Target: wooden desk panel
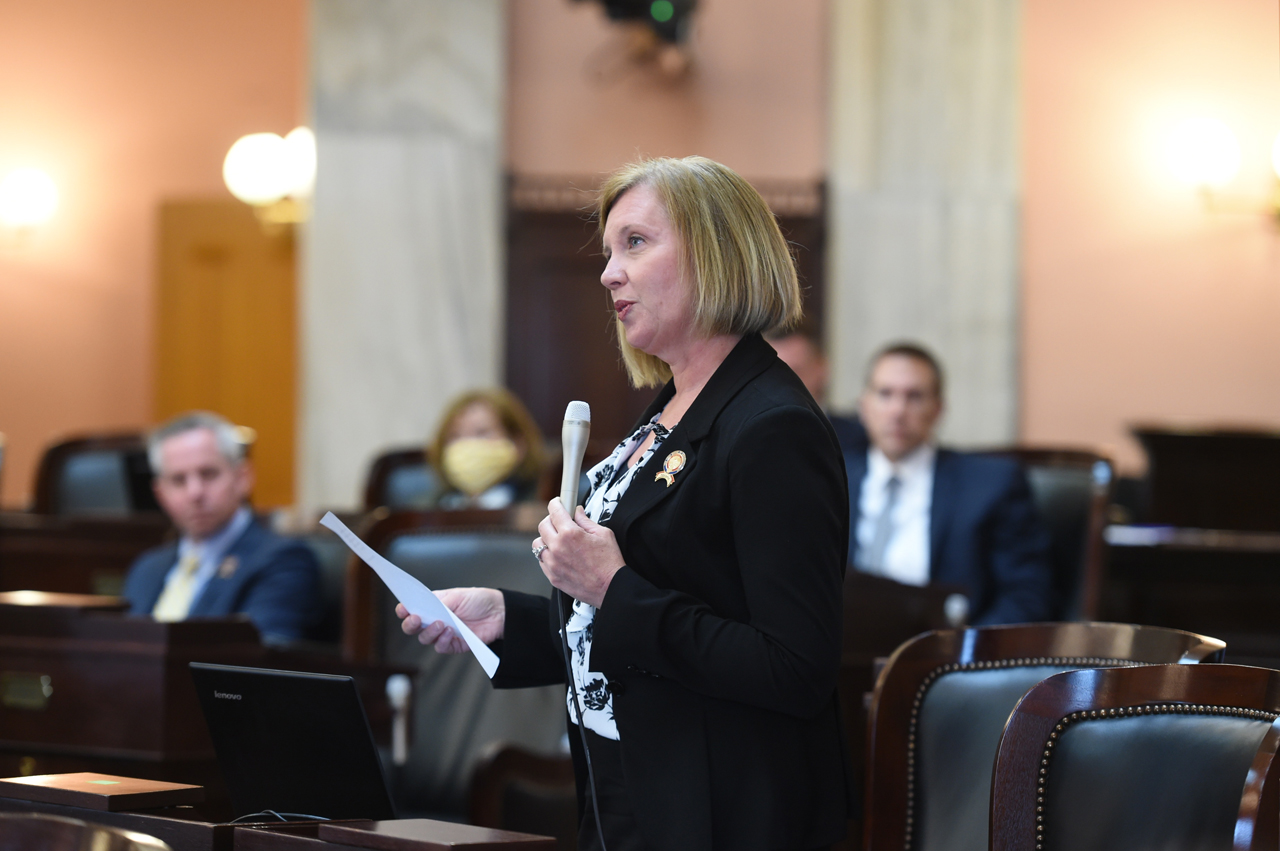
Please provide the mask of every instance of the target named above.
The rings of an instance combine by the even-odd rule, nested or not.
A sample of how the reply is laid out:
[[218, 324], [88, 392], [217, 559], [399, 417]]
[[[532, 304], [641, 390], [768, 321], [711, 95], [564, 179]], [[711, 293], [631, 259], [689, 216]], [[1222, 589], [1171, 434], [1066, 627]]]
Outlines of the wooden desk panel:
[[1280, 610], [1280, 534], [1155, 527], [1112, 527], [1107, 530], [1109, 557], [1101, 604], [1101, 617], [1106, 620], [1172, 627], [1214, 636], [1227, 642], [1227, 662], [1280, 666], [1280, 622], [1275, 614]]
[[163, 542], [173, 531], [167, 518], [159, 514], [140, 515], [124, 518], [72, 518], [16, 512], [0, 512], [0, 591], [35, 590], [85, 594], [119, 594], [129, 567], [140, 553]]
[[237, 826], [234, 835], [234, 851], [310, 851], [364, 848], [373, 851], [526, 851], [554, 851], [557, 843], [553, 838], [426, 819], [405, 819], [375, 822], [354, 820], [343, 821]]
[[555, 851], [557, 846], [554, 838], [426, 819], [404, 819], [398, 820], [376, 821], [365, 825], [325, 823], [318, 825], [318, 838], [336, 844], [379, 851], [453, 851], [458, 848], [467, 851], [500, 851], [520, 849], [531, 851]]
[[248, 621], [216, 620], [157, 623], [148, 618], [40, 607], [4, 607], [0, 619], [0, 680], [12, 684], [16, 678], [39, 679], [46, 700], [16, 700], [7, 691], [0, 695], [0, 750], [37, 748], [46, 752], [121, 759], [158, 760], [212, 759], [213, 752], [187, 668], [191, 661], [253, 665], [266, 655], [255, 628]]
[[113, 812], [4, 798], [0, 798], [0, 812], [13, 813], [38, 813], [78, 819], [86, 822], [135, 831], [155, 837], [169, 844], [174, 851], [233, 851], [233, 825], [204, 821], [202, 812], [197, 807], [175, 807], [145, 812]]

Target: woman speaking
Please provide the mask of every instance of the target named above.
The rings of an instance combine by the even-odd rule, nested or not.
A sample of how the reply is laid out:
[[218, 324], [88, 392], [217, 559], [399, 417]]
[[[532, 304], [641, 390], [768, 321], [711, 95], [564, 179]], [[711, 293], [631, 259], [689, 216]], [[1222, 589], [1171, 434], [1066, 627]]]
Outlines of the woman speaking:
[[[568, 704], [581, 807], [580, 849], [800, 851], [828, 846], [844, 835], [850, 792], [835, 689], [841, 645], [842, 580], [848, 533], [847, 488], [838, 441], [820, 408], [760, 334], [798, 321], [801, 297], [788, 247], [761, 196], [732, 170], [702, 157], [642, 161], [610, 175], [601, 189], [598, 211], [606, 265], [601, 278], [614, 307], [622, 357], [636, 386], [664, 385], [632, 434], [588, 474], [592, 487], [586, 506], [571, 513], [553, 499], [532, 549], [563, 602], [487, 588], [440, 591], [444, 603], [500, 654], [496, 687], [563, 684], [573, 672]], [[466, 644], [441, 622], [423, 624], [398, 607], [404, 630], [443, 652], [466, 652]]]

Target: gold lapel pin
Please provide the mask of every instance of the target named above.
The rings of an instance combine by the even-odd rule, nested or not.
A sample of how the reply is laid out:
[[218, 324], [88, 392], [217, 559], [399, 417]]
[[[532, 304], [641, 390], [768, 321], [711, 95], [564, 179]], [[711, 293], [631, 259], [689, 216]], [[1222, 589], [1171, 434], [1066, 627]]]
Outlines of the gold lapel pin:
[[655, 481], [664, 481], [668, 488], [674, 483], [674, 474], [680, 471], [685, 465], [687, 457], [683, 451], [677, 450], [672, 452], [664, 459], [662, 471], [658, 472], [655, 477]]
[[223, 579], [228, 579], [232, 577], [238, 568], [238, 558], [234, 556], [228, 556], [220, 564], [218, 570], [218, 576]]

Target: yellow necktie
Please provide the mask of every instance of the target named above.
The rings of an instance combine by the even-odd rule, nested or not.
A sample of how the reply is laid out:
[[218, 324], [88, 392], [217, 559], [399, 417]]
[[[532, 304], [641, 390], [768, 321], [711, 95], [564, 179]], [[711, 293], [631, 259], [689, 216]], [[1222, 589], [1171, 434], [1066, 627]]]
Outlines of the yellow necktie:
[[155, 620], [168, 622], [184, 620], [193, 601], [194, 593], [194, 577], [200, 563], [200, 555], [189, 551], [180, 561], [176, 569], [169, 578], [161, 595], [154, 606], [152, 614]]

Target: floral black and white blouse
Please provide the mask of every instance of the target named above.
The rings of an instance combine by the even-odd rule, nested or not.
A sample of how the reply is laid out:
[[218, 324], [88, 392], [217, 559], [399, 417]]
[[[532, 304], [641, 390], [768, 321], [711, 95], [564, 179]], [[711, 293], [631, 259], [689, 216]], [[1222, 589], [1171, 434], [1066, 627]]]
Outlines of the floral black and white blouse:
[[[591, 491], [584, 508], [590, 519], [602, 524], [612, 516], [621, 497], [627, 490], [637, 470], [644, 466], [669, 435], [670, 430], [658, 422], [661, 411], [616, 447], [609, 457], [588, 471]], [[610, 685], [605, 675], [589, 670], [595, 607], [576, 599], [565, 628], [571, 654], [571, 667], [579, 699], [583, 706], [583, 718], [586, 728], [605, 738], [619, 740], [614, 717]], [[633, 466], [627, 467], [626, 462], [651, 431], [654, 435], [653, 443]], [[571, 690], [566, 697], [570, 717], [575, 724], [578, 720]]]

